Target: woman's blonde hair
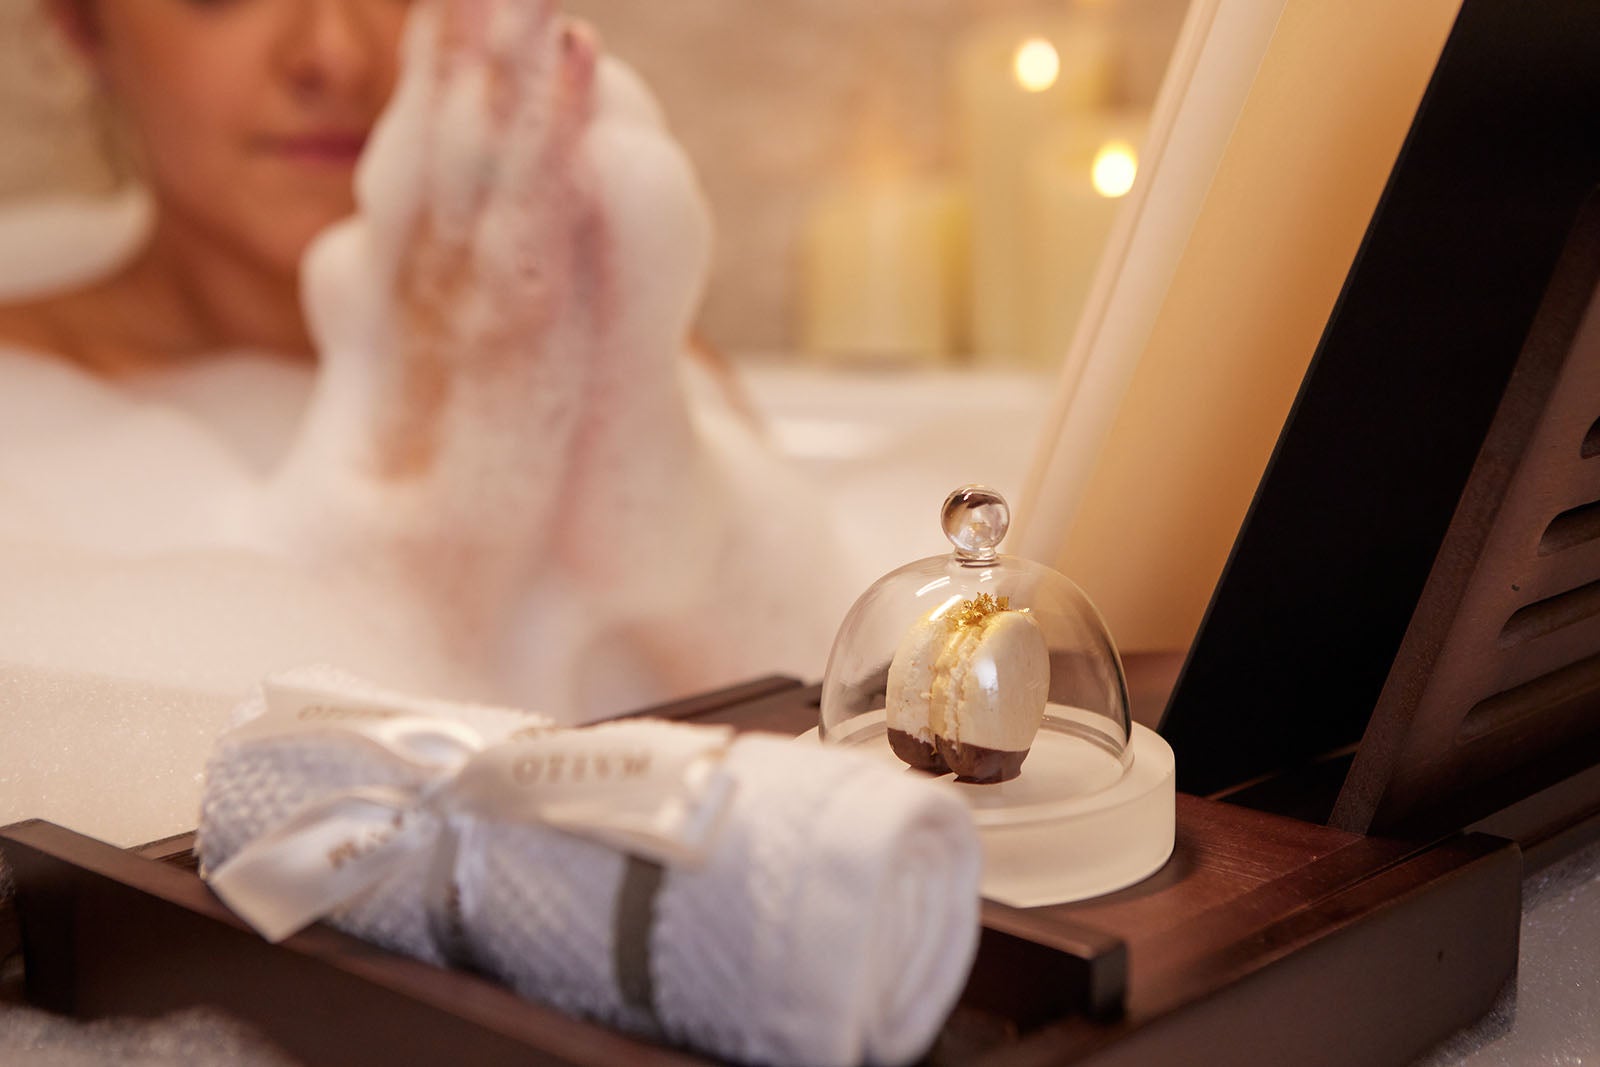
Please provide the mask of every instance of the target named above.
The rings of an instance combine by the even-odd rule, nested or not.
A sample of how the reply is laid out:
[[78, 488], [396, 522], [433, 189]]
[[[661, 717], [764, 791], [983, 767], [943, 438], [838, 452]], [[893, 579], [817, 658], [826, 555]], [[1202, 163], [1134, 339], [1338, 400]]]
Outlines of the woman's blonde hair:
[[0, 142], [8, 147], [0, 156], [0, 198], [60, 192], [104, 192], [127, 181], [133, 168], [109, 99], [85, 65], [70, 52], [41, 0], [0, 0]]

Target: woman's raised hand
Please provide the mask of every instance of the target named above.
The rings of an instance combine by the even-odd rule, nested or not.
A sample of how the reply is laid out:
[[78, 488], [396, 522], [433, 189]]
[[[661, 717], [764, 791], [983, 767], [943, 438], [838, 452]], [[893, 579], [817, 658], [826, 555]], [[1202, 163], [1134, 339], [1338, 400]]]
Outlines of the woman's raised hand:
[[[358, 170], [359, 216], [321, 240], [307, 263], [307, 304], [324, 363], [307, 426], [279, 484], [300, 545], [394, 577], [429, 601], [454, 639], [483, 649], [517, 617], [527, 628], [529, 590], [560, 627], [533, 626], [540, 634], [566, 633], [576, 647], [642, 613], [671, 629], [677, 612], [713, 587], [711, 571], [726, 555], [731, 496], [692, 419], [676, 375], [709, 260], [710, 221], [694, 174], [644, 86], [621, 65], [599, 59], [593, 33], [556, 13], [550, 0], [423, 0], [408, 32], [401, 82]], [[578, 651], [546, 644], [551, 671]]]
[[[608, 282], [596, 265], [602, 253], [593, 178], [584, 172], [580, 142], [593, 113], [596, 49], [591, 33], [555, 14], [550, 0], [458, 0], [420, 5], [408, 33], [401, 81], [357, 174], [359, 219], [325, 239], [308, 264], [308, 305], [331, 374], [357, 373], [366, 394], [366, 411], [338, 411], [341, 416], [359, 415], [371, 434], [370, 474], [387, 482], [431, 478], [456, 461], [484, 463], [483, 429], [504, 435], [536, 421], [543, 448], [559, 450], [574, 418], [570, 394], [581, 387], [581, 368], [572, 364], [567, 320], [605, 292]], [[468, 447], [469, 456], [452, 457], [457, 446]]]

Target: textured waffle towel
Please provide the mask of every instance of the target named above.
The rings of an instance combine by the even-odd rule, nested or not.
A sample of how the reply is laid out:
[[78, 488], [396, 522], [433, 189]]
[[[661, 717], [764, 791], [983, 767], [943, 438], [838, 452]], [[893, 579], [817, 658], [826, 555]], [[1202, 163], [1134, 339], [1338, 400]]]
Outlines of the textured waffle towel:
[[[964, 802], [940, 786], [851, 753], [774, 737], [655, 722], [627, 722], [581, 731], [550, 731], [540, 719], [505, 710], [415, 701], [325, 670], [277, 676], [245, 704], [208, 765], [200, 842], [205, 866], [216, 886], [240, 854], [272, 855], [270, 847], [342, 804], [410, 802], [399, 847], [378, 882], [333, 909], [329, 920], [354, 934], [433, 962], [469, 964], [536, 999], [622, 1027], [752, 1063], [833, 1065], [906, 1063], [925, 1052], [963, 985], [978, 935], [979, 846]], [[541, 819], [455, 798], [486, 757], [539, 749], [544, 740], [600, 742], [609, 750], [714, 752], [714, 776], [700, 759], [682, 762], [692, 789], [664, 794], [651, 814], [670, 848], [622, 848], [635, 823], [600, 816], [591, 831], [582, 815], [561, 830], [559, 804]], [[338, 714], [321, 717], [324, 728], [275, 734], [263, 729], [273, 692], [321, 693], [321, 709], [383, 709], [413, 728], [403, 739], [380, 745]], [[534, 765], [500, 758], [502, 767]]]

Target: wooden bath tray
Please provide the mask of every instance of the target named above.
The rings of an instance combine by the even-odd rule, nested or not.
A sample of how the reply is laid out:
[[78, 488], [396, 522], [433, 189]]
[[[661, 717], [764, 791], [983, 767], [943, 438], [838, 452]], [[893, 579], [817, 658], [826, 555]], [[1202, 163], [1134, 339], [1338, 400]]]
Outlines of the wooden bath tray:
[[[1179, 798], [1177, 850], [1168, 866], [1142, 885], [1083, 904], [1024, 910], [986, 904], [978, 964], [929, 1061], [995, 1067], [1055, 1063], [1193, 1062], [1198, 1049], [1207, 1063], [1381, 1064], [1405, 1062], [1485, 1011], [1516, 968], [1521, 868], [1517, 846], [1485, 835], [1456, 836], [1426, 847], [1366, 837], [1187, 795]], [[392, 955], [319, 925], [276, 947], [259, 939], [223, 908], [192, 870], [191, 841], [181, 837], [127, 853], [43, 822], [25, 822], [0, 830], [0, 849], [15, 872], [26, 998], [37, 1005], [85, 1018], [156, 1014], [195, 1004], [215, 1005], [251, 1022], [305, 1064], [704, 1063], [692, 1053], [642, 1043], [528, 1002], [485, 980]], [[776, 679], [657, 711], [677, 718], [797, 733], [815, 722], [815, 690]]]

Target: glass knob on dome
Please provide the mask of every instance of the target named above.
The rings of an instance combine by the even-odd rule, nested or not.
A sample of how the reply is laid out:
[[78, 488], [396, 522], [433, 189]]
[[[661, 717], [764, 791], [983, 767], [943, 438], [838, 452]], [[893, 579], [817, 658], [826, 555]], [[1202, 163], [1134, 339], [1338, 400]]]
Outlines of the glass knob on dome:
[[1009, 528], [1010, 512], [1004, 497], [997, 491], [983, 485], [968, 485], [953, 491], [945, 500], [941, 515], [943, 532], [955, 548], [958, 557], [966, 561], [991, 561], [997, 558], [997, 551]]

